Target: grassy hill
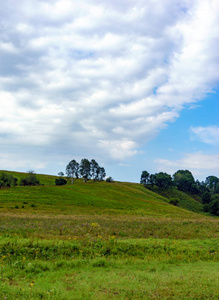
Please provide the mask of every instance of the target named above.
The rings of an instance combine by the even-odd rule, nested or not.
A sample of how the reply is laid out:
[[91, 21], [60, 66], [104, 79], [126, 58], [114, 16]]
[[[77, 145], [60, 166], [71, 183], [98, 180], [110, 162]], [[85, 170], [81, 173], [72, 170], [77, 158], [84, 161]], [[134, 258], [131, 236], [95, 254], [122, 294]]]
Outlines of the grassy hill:
[[[36, 175], [43, 186], [26, 187], [20, 186], [8, 189], [1, 189], [1, 210], [24, 209], [18, 213], [30, 211], [52, 212], [58, 214], [62, 213], [71, 214], [78, 214], [82, 213], [93, 214], [112, 214], [116, 215], [121, 214], [161, 217], [186, 218], [191, 215], [191, 213], [168, 204], [168, 198], [146, 189], [141, 184], [117, 182], [112, 183], [102, 182], [96, 182], [90, 181], [85, 184], [81, 179], [75, 180], [74, 185], [54, 186], [56, 176], [42, 175]], [[201, 204], [182, 192], [170, 190], [167, 195], [176, 196], [180, 199], [180, 206], [197, 212], [201, 210]], [[25, 177], [26, 173], [9, 172], [19, 180]]]
[[[200, 203], [188, 195], [173, 189], [168, 191], [161, 195], [145, 188], [141, 184], [118, 182], [111, 183], [90, 181], [86, 184], [80, 179], [75, 181], [74, 185], [54, 186], [56, 176], [42, 175], [36, 175], [42, 185], [38, 186], [19, 186], [0, 189], [0, 299], [81, 299], [85, 300], [106, 299], [218, 299], [219, 295], [216, 287], [219, 282], [218, 270], [219, 266], [219, 218], [206, 215], [200, 213]], [[171, 197], [178, 197], [183, 208], [174, 206], [168, 203]], [[26, 177], [26, 173], [9, 172], [19, 179]]]

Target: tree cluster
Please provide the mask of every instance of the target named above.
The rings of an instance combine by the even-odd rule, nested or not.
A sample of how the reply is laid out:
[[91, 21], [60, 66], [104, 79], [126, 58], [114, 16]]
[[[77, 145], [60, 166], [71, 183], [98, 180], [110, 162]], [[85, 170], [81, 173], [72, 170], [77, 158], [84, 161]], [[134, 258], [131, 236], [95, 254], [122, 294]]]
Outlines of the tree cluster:
[[19, 184], [21, 186], [32, 186], [39, 185], [40, 183], [36, 176], [36, 175], [33, 170], [29, 171], [26, 177], [20, 179], [19, 183], [18, 183], [18, 179], [11, 174], [10, 173], [2, 172], [0, 174], [0, 188], [7, 187], [17, 186]]
[[93, 181], [102, 181], [106, 177], [106, 173], [104, 168], [99, 166], [99, 165], [93, 158], [90, 162], [88, 159], [85, 158], [81, 160], [80, 164], [75, 160], [71, 160], [66, 167], [66, 173], [67, 177], [71, 178], [71, 182], [73, 185], [74, 179], [74, 178], [78, 179], [79, 177], [83, 178], [84, 182], [86, 182], [91, 179], [93, 179]]
[[20, 181], [20, 185], [23, 186], [33, 186], [40, 185], [40, 183], [36, 176], [35, 172], [31, 170], [32, 171], [28, 171], [28, 175], [24, 178], [23, 177]]
[[146, 171], [142, 171], [140, 182], [142, 184], [147, 188], [152, 188], [156, 186], [161, 189], [165, 189], [169, 188], [174, 187], [181, 191], [194, 195], [198, 195], [202, 198], [202, 202], [204, 206], [205, 211], [215, 215], [219, 215], [219, 179], [215, 176], [208, 176], [205, 181], [199, 182], [197, 179], [196, 182], [192, 174], [189, 170], [178, 170], [172, 177], [168, 174], [162, 172], [154, 174], [150, 174]]
[[0, 188], [4, 187], [8, 187], [15, 186], [17, 185], [18, 179], [13, 176], [13, 175], [3, 172], [1, 172], [0, 175]]

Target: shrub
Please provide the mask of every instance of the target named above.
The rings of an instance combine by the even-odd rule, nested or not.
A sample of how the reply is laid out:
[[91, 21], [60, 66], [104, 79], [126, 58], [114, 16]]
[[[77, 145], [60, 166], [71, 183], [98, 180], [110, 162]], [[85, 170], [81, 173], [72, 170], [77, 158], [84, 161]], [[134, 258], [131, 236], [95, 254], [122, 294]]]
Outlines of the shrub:
[[209, 204], [211, 201], [211, 195], [207, 190], [202, 196], [202, 203], [205, 204]]
[[169, 202], [171, 204], [177, 206], [179, 202], [179, 199], [177, 198], [171, 198]]
[[107, 178], [106, 181], [107, 182], [114, 182], [114, 180], [111, 176]]
[[60, 177], [56, 179], [55, 180], [55, 185], [59, 185], [59, 186], [67, 184], [67, 182], [64, 178]]
[[209, 207], [209, 212], [214, 215], [219, 216], [219, 196], [217, 195], [213, 196], [215, 197], [211, 197], [214, 199], [210, 202]]
[[20, 184], [22, 186], [35, 186], [40, 184], [38, 179], [37, 178], [35, 173], [33, 172], [35, 171], [29, 171], [27, 176], [25, 178], [21, 179]]

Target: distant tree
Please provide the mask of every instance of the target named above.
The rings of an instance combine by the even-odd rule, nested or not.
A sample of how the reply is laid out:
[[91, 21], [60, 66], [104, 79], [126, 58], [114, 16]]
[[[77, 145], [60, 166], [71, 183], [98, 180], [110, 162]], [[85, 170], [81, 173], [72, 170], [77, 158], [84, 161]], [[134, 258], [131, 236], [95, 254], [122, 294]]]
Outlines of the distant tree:
[[149, 177], [149, 184], [153, 187], [155, 185], [156, 175], [155, 174], [151, 174]]
[[146, 185], [149, 183], [149, 176], [150, 174], [146, 171], [142, 171], [141, 178], [140, 179], [140, 183]]
[[202, 196], [202, 203], [205, 204], [209, 204], [211, 201], [211, 196], [210, 192], [206, 191]]
[[212, 197], [212, 201], [209, 204], [209, 212], [214, 215], [219, 216], [219, 195], [215, 194], [217, 195], [215, 195]]
[[64, 174], [63, 172], [59, 172], [58, 174], [61, 178], [62, 176], [63, 178]]
[[3, 187], [7, 187], [16, 186], [17, 184], [17, 180], [18, 182], [17, 178], [16, 178], [11, 174], [5, 172], [1, 172], [0, 175], [0, 188]]
[[29, 170], [31, 171], [28, 171], [28, 175], [24, 178], [20, 180], [20, 185], [23, 186], [35, 186], [40, 184], [39, 181], [36, 176], [35, 172], [33, 170]]
[[208, 188], [209, 188], [212, 193], [217, 193], [218, 190], [219, 192], [219, 178], [218, 178], [215, 176], [208, 176], [206, 179], [205, 183]]
[[78, 177], [78, 173], [79, 165], [75, 160], [71, 160], [67, 166], [66, 167], [66, 173], [67, 177], [71, 177], [71, 184], [73, 184], [73, 181], [74, 175], [77, 179]]
[[63, 185], [67, 184], [66, 178], [65, 180], [63, 177], [58, 177], [60, 178], [55, 179], [55, 184], [60, 186]]
[[105, 168], [104, 167], [100, 167], [99, 169], [98, 176], [99, 180], [102, 181], [103, 181], [106, 176]]
[[91, 171], [90, 167], [90, 163], [88, 159], [82, 159], [80, 164], [80, 168], [79, 171], [85, 183], [86, 182], [90, 179], [91, 175], [90, 171]]
[[93, 180], [98, 180], [99, 170], [100, 168], [97, 162], [93, 159], [92, 159], [90, 163], [90, 169], [91, 175], [93, 178]]
[[155, 186], [156, 184], [159, 188], [164, 189], [165, 189], [172, 186], [172, 180], [171, 175], [166, 174], [168, 173], [161, 172], [156, 174], [155, 175]]
[[195, 184], [195, 181], [193, 176], [191, 172], [187, 170], [178, 170], [173, 176], [173, 181], [177, 188], [181, 191], [188, 192], [192, 192], [193, 184]]

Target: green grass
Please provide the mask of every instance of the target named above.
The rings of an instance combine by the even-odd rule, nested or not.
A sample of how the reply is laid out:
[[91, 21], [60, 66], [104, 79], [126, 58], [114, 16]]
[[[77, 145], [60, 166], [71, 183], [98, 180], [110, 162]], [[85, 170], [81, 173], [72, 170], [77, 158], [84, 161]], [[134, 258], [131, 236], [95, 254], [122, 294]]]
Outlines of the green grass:
[[141, 240], [128, 240], [118, 241], [113, 238], [106, 240], [100, 239], [92, 239], [76, 241], [36, 241], [24, 239], [16, 239], [0, 238], [1, 262], [0, 296], [14, 299], [140, 299], [218, 299], [218, 273], [219, 269], [218, 256], [219, 244], [218, 240], [196, 240], [184, 241], [164, 239], [160, 240], [155, 239]]
[[179, 200], [178, 207], [179, 207], [192, 211], [196, 212], [200, 212], [202, 211], [202, 207], [201, 200], [200, 196], [196, 195], [190, 195], [181, 191], [180, 191], [176, 188], [169, 188], [165, 190], [158, 189], [157, 187], [154, 187], [152, 190], [167, 199], [176, 198]]
[[[200, 213], [198, 202], [175, 190], [171, 190], [168, 194], [159, 195], [146, 189], [141, 184], [115, 182], [111, 183], [89, 181], [86, 185], [80, 180], [76, 180], [74, 185], [54, 186], [54, 176], [36, 175], [44, 186], [30, 187], [16, 187], [0, 190], [0, 299], [127, 299], [218, 299], [219, 271], [219, 218], [206, 215]], [[171, 197], [181, 198], [181, 205], [193, 212], [167, 203]], [[17, 178], [23, 174], [13, 173]]]

